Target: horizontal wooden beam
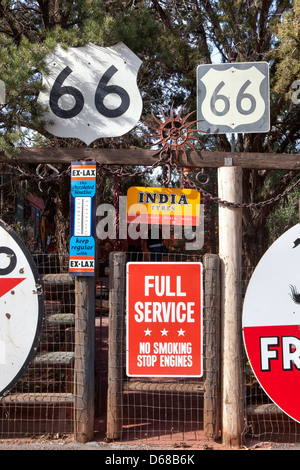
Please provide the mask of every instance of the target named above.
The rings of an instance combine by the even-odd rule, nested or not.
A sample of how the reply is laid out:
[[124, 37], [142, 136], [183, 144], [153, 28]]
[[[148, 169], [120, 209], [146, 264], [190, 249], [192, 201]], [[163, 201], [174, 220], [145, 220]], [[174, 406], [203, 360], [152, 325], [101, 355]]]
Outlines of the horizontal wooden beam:
[[[84, 160], [88, 158], [103, 164], [114, 165], [152, 166], [158, 158], [156, 152], [152, 150], [135, 148], [136, 149], [76, 148], [35, 148], [21, 148], [17, 160], [20, 163], [25, 163], [44, 164], [49, 163], [54, 164], [69, 164], [73, 161], [77, 161]], [[193, 151], [189, 151], [187, 156], [181, 151], [177, 163], [179, 167], [212, 168], [216, 168], [228, 165], [251, 169], [271, 169], [300, 170], [300, 154], [253, 153], [225, 152], [212, 152], [204, 151], [200, 154]], [[8, 161], [3, 152], [0, 156], [0, 163]]]

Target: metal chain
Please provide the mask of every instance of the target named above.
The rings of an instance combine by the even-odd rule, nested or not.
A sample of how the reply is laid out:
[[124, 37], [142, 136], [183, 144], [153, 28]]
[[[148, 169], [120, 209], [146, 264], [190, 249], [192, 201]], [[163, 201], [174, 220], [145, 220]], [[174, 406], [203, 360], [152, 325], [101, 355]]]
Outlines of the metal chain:
[[[191, 180], [188, 175], [184, 173], [183, 169], [179, 167], [173, 159], [173, 155], [169, 154], [164, 158], [161, 152], [158, 160], [150, 167], [140, 171], [131, 172], [125, 171], [120, 167], [113, 171], [109, 165], [103, 165], [99, 164], [99, 168], [119, 177], [130, 176], [141, 176], [160, 166], [162, 167], [166, 167], [168, 175], [163, 181], [163, 183], [166, 187], [170, 183], [171, 175], [171, 169], [174, 168], [180, 175], [183, 181], [188, 184], [191, 189], [196, 189], [205, 197], [213, 202], [227, 207], [240, 208], [258, 208], [274, 204], [280, 200], [288, 196], [296, 187], [300, 185], [300, 178], [292, 185], [283, 192], [267, 200], [255, 203], [236, 203], [220, 199], [220, 198], [205, 190], [203, 186], [207, 185], [209, 181], [209, 177], [206, 174], [206, 180], [201, 184], [198, 180], [198, 184]], [[205, 173], [202, 168], [198, 173], [196, 177], [201, 174], [205, 176]]]
[[23, 179], [29, 179], [34, 180], [38, 182], [44, 182], [46, 183], [58, 180], [62, 178], [67, 175], [70, 171], [70, 166], [66, 169], [62, 171], [57, 170], [55, 167], [49, 164], [46, 164], [53, 173], [49, 176], [45, 176], [46, 168], [40, 173], [41, 164], [38, 165], [35, 173], [27, 169], [22, 167], [15, 161], [15, 164], [7, 163], [0, 165], [13, 172], [16, 171], [20, 172]]
[[152, 165], [139, 170], [134, 171], [130, 171], [124, 170], [124, 168], [120, 166], [113, 169], [111, 165], [105, 164], [97, 163], [97, 166], [100, 171], [104, 171], [114, 176], [115, 175], [121, 177], [125, 177], [132, 176], [130, 177], [139, 176], [143, 176], [148, 173], [150, 173], [154, 170], [159, 167], [164, 167], [164, 165], [171, 165], [171, 160], [168, 154], [165, 158], [162, 154], [161, 154], [159, 159], [155, 160], [155, 161]]
[[[218, 197], [213, 195], [207, 191], [202, 187], [201, 188], [201, 183], [198, 185], [193, 181], [185, 174], [184, 174], [182, 169], [177, 168], [177, 171], [181, 174], [183, 179], [194, 189], [199, 190], [204, 196], [208, 198], [212, 201], [216, 203], [227, 207], [240, 208], [258, 208], [274, 204], [280, 200], [288, 196], [296, 187], [300, 185], [300, 178], [292, 185], [283, 192], [267, 200], [254, 203], [236, 203], [223, 200]], [[203, 186], [208, 183], [208, 178], [202, 185]]]
[[[160, 152], [159, 156], [152, 165], [139, 170], [133, 171], [126, 170], [121, 166], [113, 167], [107, 164], [96, 163], [98, 171], [107, 173], [118, 178], [126, 177], [143, 176], [159, 167], [166, 170], [163, 174], [163, 185], [167, 187], [171, 180], [171, 172], [174, 168], [181, 177], [183, 182], [193, 189], [197, 190], [205, 197], [217, 204], [228, 207], [239, 208], [258, 208], [273, 204], [286, 197], [300, 185], [300, 178], [286, 190], [274, 197], [267, 200], [255, 203], [236, 203], [220, 199], [203, 188], [208, 184], [209, 178], [201, 168], [196, 177], [198, 184], [189, 177], [175, 162], [172, 153]], [[41, 165], [38, 165], [35, 173], [23, 168], [16, 162], [16, 164], [5, 164], [7, 168], [14, 171], [16, 170], [20, 172], [23, 179], [32, 179], [40, 183], [47, 183], [56, 181], [70, 173], [70, 166], [61, 172], [51, 165], [47, 166], [54, 172], [49, 176], [45, 176], [46, 172], [40, 173]], [[202, 183], [197, 180], [198, 175], [205, 176], [206, 180]], [[87, 161], [91, 159], [88, 158], [82, 161]]]
[[[227, 207], [242, 208], [258, 208], [270, 205], [275, 203], [289, 195], [296, 187], [300, 185], [300, 177], [293, 185], [288, 188], [282, 193], [274, 197], [267, 200], [255, 203], [236, 203], [223, 200], [213, 195], [206, 191], [202, 188], [198, 188], [203, 195], [208, 198], [214, 202]], [[196, 188], [197, 186], [191, 182], [190, 184]]]

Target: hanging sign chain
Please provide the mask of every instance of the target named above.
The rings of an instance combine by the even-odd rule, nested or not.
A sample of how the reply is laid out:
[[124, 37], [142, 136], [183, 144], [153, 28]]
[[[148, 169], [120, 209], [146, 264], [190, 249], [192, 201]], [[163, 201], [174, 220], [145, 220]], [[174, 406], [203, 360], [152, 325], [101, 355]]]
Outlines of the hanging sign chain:
[[[98, 172], [109, 174], [118, 179], [137, 176], [141, 177], [151, 172], [160, 167], [162, 168], [162, 183], [167, 188], [171, 182], [172, 170], [174, 170], [180, 175], [183, 186], [198, 190], [203, 196], [217, 204], [229, 207], [238, 208], [258, 208], [273, 204], [286, 197], [300, 185], [300, 178], [282, 193], [274, 197], [267, 200], [254, 203], [236, 203], [223, 200], [207, 191], [205, 188], [209, 182], [209, 175], [205, 172], [204, 168], [199, 168], [193, 181], [184, 169], [178, 166], [179, 152], [182, 151], [187, 159], [189, 159], [185, 147], [189, 147], [196, 152], [195, 143], [204, 144], [194, 133], [205, 132], [196, 128], [196, 123], [200, 122], [199, 120], [191, 121], [187, 120], [194, 112], [188, 114], [184, 117], [181, 116], [184, 106], [179, 110], [177, 116], [174, 115], [172, 103], [170, 110], [170, 116], [166, 116], [163, 110], [161, 110], [163, 121], [161, 121], [152, 114], [156, 127], [151, 124], [147, 124], [148, 127], [153, 129], [158, 134], [147, 136], [152, 140], [153, 138], [159, 140], [149, 145], [159, 147], [152, 157], [158, 157], [151, 166], [141, 167], [134, 171], [130, 171], [122, 166], [114, 166], [106, 164], [97, 163]], [[6, 168], [13, 172], [17, 170], [20, 174], [19, 179], [32, 179], [38, 182], [40, 190], [42, 183], [54, 182], [70, 173], [70, 167], [61, 172], [51, 165], [38, 165], [35, 173], [25, 168], [22, 168], [16, 161], [13, 163], [2, 165], [2, 169]], [[82, 161], [87, 161], [92, 158], [87, 158]], [[202, 157], [200, 152], [199, 156]]]
[[[192, 189], [196, 189], [200, 191], [202, 195], [206, 197], [210, 200], [216, 203], [227, 207], [240, 208], [258, 208], [274, 204], [280, 200], [285, 198], [297, 188], [300, 184], [300, 178], [293, 184], [283, 192], [267, 200], [254, 203], [236, 203], [223, 200], [218, 197], [213, 195], [201, 187], [200, 181], [198, 185], [188, 177], [185, 173], [182, 177]], [[181, 174], [183, 173], [183, 169], [177, 167], [177, 171]], [[196, 178], [197, 182], [200, 174], [203, 175], [202, 171], [197, 173]], [[207, 181], [201, 185], [206, 185], [208, 181]]]
[[[283, 192], [267, 200], [254, 203], [236, 203], [223, 200], [207, 191], [205, 188], [209, 181], [209, 177], [203, 168], [198, 171], [195, 176], [195, 181], [191, 179], [184, 169], [178, 166], [174, 159], [174, 152], [169, 152], [161, 151], [157, 160], [150, 166], [141, 168], [135, 171], [131, 171], [120, 166], [115, 167], [111, 165], [105, 164], [97, 163], [97, 169], [101, 174], [105, 173], [122, 178], [127, 177], [132, 177], [136, 176], [141, 177], [148, 173], [152, 172], [159, 167], [166, 170], [163, 174], [163, 185], [167, 187], [170, 183], [173, 169], [181, 176], [182, 182], [185, 186], [197, 190], [205, 197], [217, 204], [229, 207], [238, 208], [258, 208], [273, 204], [286, 197], [296, 189], [300, 184], [300, 178]], [[70, 167], [62, 171], [54, 171], [51, 175], [47, 175], [43, 172], [39, 171], [33, 172], [25, 168], [21, 168], [20, 165], [8, 164], [2, 166], [2, 172], [5, 167], [12, 172], [17, 170], [20, 174], [20, 179], [29, 179], [34, 180], [40, 184], [45, 183], [50, 183], [56, 181], [70, 173]], [[199, 180], [204, 178], [203, 183]], [[86, 161], [90, 160], [87, 157]], [[37, 167], [40, 169], [40, 165]]]

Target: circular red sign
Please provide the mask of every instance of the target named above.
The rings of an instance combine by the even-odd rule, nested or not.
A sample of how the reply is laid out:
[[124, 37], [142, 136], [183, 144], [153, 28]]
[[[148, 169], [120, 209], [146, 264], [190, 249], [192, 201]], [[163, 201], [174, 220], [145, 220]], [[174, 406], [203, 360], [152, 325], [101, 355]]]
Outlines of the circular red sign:
[[297, 224], [281, 236], [269, 249], [262, 258], [252, 276], [246, 293], [243, 310], [243, 332], [245, 348], [253, 371], [261, 386], [273, 402], [284, 412], [296, 421], [300, 422], [300, 403], [299, 399], [300, 379], [300, 224]]

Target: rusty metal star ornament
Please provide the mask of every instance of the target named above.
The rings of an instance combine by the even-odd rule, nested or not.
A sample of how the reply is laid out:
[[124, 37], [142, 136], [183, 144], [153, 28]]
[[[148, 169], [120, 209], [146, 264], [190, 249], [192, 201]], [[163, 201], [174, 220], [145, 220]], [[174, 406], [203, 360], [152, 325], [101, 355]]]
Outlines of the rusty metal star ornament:
[[192, 134], [195, 132], [206, 132], [192, 127], [198, 122], [202, 122], [199, 120], [188, 122], [188, 118], [196, 111], [192, 111], [183, 118], [181, 116], [185, 105], [182, 106], [176, 116], [174, 116], [173, 107], [172, 103], [170, 110], [170, 115], [168, 118], [161, 107], [163, 121], [161, 121], [151, 112], [153, 118], [158, 123], [159, 127], [157, 128], [149, 124], [146, 125], [156, 131], [158, 135], [149, 135], [148, 138], [159, 138], [159, 140], [150, 146], [159, 145], [163, 146], [154, 155], [165, 153], [164, 152], [172, 154], [174, 151], [176, 160], [178, 161], [180, 149], [182, 151], [187, 159], [187, 155], [186, 146], [195, 151], [194, 143], [197, 142], [204, 145], [200, 139]]

